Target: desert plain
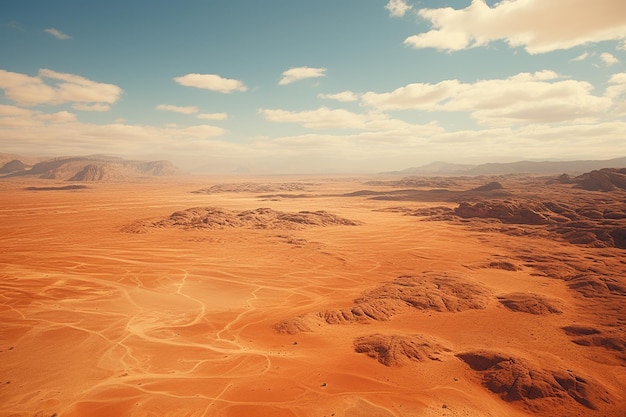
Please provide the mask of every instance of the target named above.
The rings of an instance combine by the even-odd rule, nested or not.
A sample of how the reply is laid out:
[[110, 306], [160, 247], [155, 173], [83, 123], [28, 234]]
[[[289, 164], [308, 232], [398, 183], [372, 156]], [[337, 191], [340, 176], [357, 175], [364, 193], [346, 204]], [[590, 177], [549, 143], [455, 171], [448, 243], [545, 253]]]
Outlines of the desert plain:
[[566, 178], [519, 176], [405, 179], [307, 176], [293, 177], [175, 177], [81, 183], [21, 177], [0, 180], [0, 417], [240, 416], [399, 417], [626, 416], [626, 192], [622, 188], [587, 189]]

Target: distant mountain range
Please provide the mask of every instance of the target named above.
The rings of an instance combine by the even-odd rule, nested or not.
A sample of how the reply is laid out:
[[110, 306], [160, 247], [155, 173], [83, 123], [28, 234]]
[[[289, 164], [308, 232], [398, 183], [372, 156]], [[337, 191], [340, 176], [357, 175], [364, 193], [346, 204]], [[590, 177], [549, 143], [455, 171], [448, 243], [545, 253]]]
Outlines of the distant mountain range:
[[22, 158], [18, 155], [0, 154], [0, 178], [34, 176], [45, 179], [51, 179], [71, 181], [122, 181], [141, 177], [164, 176], [174, 175], [179, 172], [178, 168], [168, 161], [163, 160], [159, 161], [125, 160], [120, 158], [98, 155], [52, 158], [48, 159], [40, 158]]
[[522, 161], [507, 163], [489, 163], [477, 165], [463, 164], [457, 164], [442, 162], [435, 162], [422, 166], [409, 168], [399, 171], [385, 172], [384, 174], [409, 176], [414, 175], [432, 176], [441, 175], [467, 175], [471, 176], [482, 175], [494, 175], [517, 174], [560, 174], [565, 173], [575, 175], [594, 170], [598, 170], [604, 168], [619, 168], [626, 167], [626, 157], [621, 157], [607, 160], [550, 161]]

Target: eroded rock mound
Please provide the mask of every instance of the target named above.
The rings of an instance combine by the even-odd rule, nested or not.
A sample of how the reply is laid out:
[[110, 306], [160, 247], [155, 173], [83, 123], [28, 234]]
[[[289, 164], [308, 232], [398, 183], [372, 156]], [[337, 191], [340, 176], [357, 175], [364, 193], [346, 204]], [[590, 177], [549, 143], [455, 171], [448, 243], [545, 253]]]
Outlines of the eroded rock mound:
[[304, 191], [315, 184], [308, 183], [293, 182], [281, 183], [263, 183], [245, 182], [243, 183], [232, 183], [218, 184], [210, 187], [192, 191], [192, 193], [205, 194], [228, 193], [239, 193], [243, 192], [252, 193], [268, 193], [281, 192]]
[[[520, 201], [501, 201], [492, 200], [475, 202], [461, 202], [454, 211], [455, 215], [464, 219], [492, 219], [499, 222], [511, 225], [544, 225], [543, 233], [552, 233], [564, 240], [574, 244], [595, 247], [613, 247], [626, 249], [626, 211], [622, 202], [615, 201], [611, 202], [602, 201], [592, 205], [588, 204], [580, 205], [550, 202]], [[527, 235], [530, 230], [513, 226], [507, 229], [501, 228], [503, 232], [512, 235], [518, 234]], [[431, 219], [438, 220], [437, 216], [432, 214]]]
[[494, 181], [472, 189], [469, 191], [479, 192], [486, 191], [490, 191], [503, 189], [503, 187], [500, 182]]
[[621, 297], [626, 296], [626, 285], [619, 278], [596, 273], [582, 273], [573, 277], [565, 279], [569, 288], [577, 291], [587, 298], [605, 298], [612, 295], [616, 295]]
[[568, 369], [553, 368], [553, 369], [542, 368], [525, 359], [517, 358], [507, 354], [483, 350], [478, 350], [455, 355], [468, 364], [478, 375], [483, 385], [491, 391], [497, 394], [506, 401], [523, 401], [530, 409], [539, 410], [544, 403], [541, 399], [550, 399], [565, 402], [573, 400], [587, 408], [596, 410], [601, 404], [611, 403], [611, 399], [607, 390], [602, 384], [590, 377], [585, 376]]
[[286, 320], [278, 323], [273, 327], [279, 332], [292, 334], [302, 331], [309, 331], [317, 325], [324, 324], [343, 324], [356, 322], [379, 321], [385, 321], [390, 319], [394, 316], [409, 309], [430, 310], [441, 312], [458, 312], [471, 309], [485, 309], [491, 299], [491, 292], [483, 285], [445, 274], [436, 274], [432, 273], [419, 276], [402, 276], [392, 281], [365, 293], [354, 301], [354, 305], [350, 307], [326, 310]]
[[308, 316], [298, 316], [293, 318], [276, 323], [273, 327], [278, 333], [289, 334], [295, 334], [303, 332], [311, 332], [314, 327], [315, 321], [312, 317]]
[[354, 342], [354, 348], [357, 353], [363, 353], [386, 366], [403, 366], [413, 361], [420, 362], [428, 360], [440, 361], [443, 355], [451, 351], [438, 340], [434, 337], [420, 334], [408, 336], [374, 334], [357, 338]]
[[512, 272], [521, 270], [521, 268], [514, 264], [514, 263], [506, 261], [493, 261], [486, 265], [487, 268], [494, 269], [499, 269]]
[[626, 359], [626, 337], [622, 334], [608, 332], [608, 333], [603, 332], [596, 328], [589, 326], [572, 325], [568, 326], [562, 327], [566, 334], [573, 337], [572, 342], [582, 346], [597, 347], [602, 347], [608, 350], [613, 351], [622, 359]]
[[199, 229], [247, 228], [254, 229], [300, 229], [309, 227], [352, 226], [362, 225], [361, 222], [347, 219], [324, 211], [302, 211], [295, 213], [277, 211], [269, 208], [261, 208], [243, 211], [234, 211], [211, 207], [196, 207], [180, 211], [176, 211], [166, 218], [153, 221], [139, 221], [122, 229], [127, 232], [140, 233], [155, 229], [166, 228]]
[[603, 168], [605, 169], [596, 170], [583, 174], [576, 178], [576, 182], [580, 188], [593, 191], [612, 191], [618, 189], [626, 190], [626, 168], [619, 169], [609, 168]]
[[603, 347], [609, 350], [613, 350], [619, 352], [626, 352], [626, 339], [617, 337], [606, 336], [598, 335], [593, 336], [574, 339], [573, 342], [579, 345], [586, 346], [590, 346]]
[[433, 273], [420, 276], [402, 276], [378, 288], [366, 293], [354, 301], [358, 305], [371, 302], [375, 300], [400, 300], [415, 309], [456, 312], [472, 309], [484, 309], [490, 301], [490, 291], [482, 285], [457, 277], [446, 274], [439, 274]]
[[546, 210], [539, 204], [523, 204], [505, 201], [481, 201], [476, 203], [462, 202], [455, 210], [455, 214], [460, 217], [465, 218], [488, 218], [497, 219], [504, 223], [537, 225], [550, 223], [549, 221], [541, 212]]
[[570, 326], [565, 326], [561, 328], [566, 332], [566, 334], [570, 336], [585, 336], [590, 335], [597, 334], [601, 333], [600, 330], [590, 326], [572, 325]]
[[81, 170], [68, 180], [71, 181], [101, 181], [106, 179], [110, 179], [111, 176], [115, 177], [112, 173], [107, 170], [107, 164], [88, 164]]
[[558, 314], [562, 313], [561, 304], [559, 301], [553, 299], [549, 299], [541, 295], [529, 293], [511, 293], [498, 296], [498, 299], [501, 304], [508, 309], [515, 312], [521, 312], [538, 315], [554, 314]]

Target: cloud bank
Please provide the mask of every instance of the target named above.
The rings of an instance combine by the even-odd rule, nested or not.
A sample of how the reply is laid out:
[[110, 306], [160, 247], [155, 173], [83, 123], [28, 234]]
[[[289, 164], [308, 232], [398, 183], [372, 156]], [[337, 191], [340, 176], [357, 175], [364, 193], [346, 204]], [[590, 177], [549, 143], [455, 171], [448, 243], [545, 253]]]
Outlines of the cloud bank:
[[[7, 98], [20, 105], [26, 106], [43, 105], [54, 105], [66, 103], [78, 103], [82, 105], [81, 110], [101, 111], [108, 109], [108, 105], [115, 103], [120, 97], [123, 92], [121, 88], [115, 85], [93, 81], [81, 76], [65, 73], [61, 73], [47, 69], [41, 69], [36, 77], [0, 69], [0, 89], [3, 89]], [[99, 105], [90, 108], [89, 103]]]
[[594, 120], [605, 114], [614, 103], [610, 98], [593, 94], [594, 87], [589, 82], [565, 79], [553, 71], [545, 70], [532, 73], [522, 73], [503, 79], [480, 80], [473, 83], [463, 83], [457, 80], [445, 80], [435, 84], [421, 83], [412, 83], [385, 93], [366, 92], [362, 97], [363, 104], [381, 111], [410, 109], [428, 111], [467, 112], [475, 120], [482, 125], [506, 126], [537, 123], [553, 123]]
[[531, 54], [544, 53], [607, 40], [621, 40], [626, 38], [626, 3], [622, 0], [599, 0], [592, 2], [585, 0], [504, 0], [491, 7], [481, 0], [473, 0], [469, 6], [459, 10], [448, 7], [433, 9], [420, 9], [417, 14], [432, 25], [432, 30], [405, 38], [405, 45], [415, 48], [434, 48], [447, 51], [456, 51], [483, 46], [498, 40], [503, 40], [513, 47], [523, 47]]

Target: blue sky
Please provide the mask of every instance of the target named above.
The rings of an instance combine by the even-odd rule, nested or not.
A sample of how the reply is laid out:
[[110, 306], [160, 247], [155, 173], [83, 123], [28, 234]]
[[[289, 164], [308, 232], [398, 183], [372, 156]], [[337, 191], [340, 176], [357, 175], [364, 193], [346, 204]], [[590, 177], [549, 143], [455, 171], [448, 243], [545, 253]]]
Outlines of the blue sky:
[[622, 0], [508, 0], [504, 1], [316, 0], [109, 1], [105, 2], [20, 0], [0, 3], [0, 152], [53, 156], [102, 153], [141, 159], [167, 158], [187, 170], [212, 172], [293, 173], [372, 172], [401, 169], [437, 161], [472, 163], [515, 160], [606, 159], [626, 155], [626, 3]]

